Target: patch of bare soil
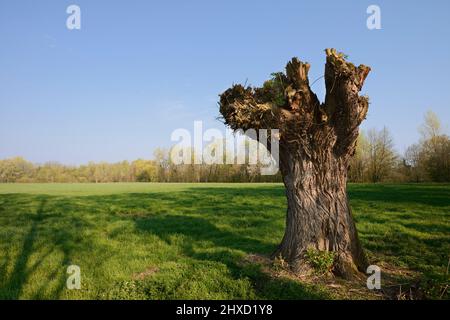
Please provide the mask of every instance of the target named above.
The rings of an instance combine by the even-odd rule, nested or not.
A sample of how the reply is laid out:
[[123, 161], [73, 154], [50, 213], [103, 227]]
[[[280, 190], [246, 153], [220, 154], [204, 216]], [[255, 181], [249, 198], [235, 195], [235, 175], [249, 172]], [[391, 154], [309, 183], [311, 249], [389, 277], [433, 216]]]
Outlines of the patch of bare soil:
[[154, 274], [160, 270], [156, 267], [152, 267], [154, 266], [150, 267], [144, 271], [140, 273], [133, 274], [132, 277], [133, 280], [143, 280], [148, 277], [152, 276]]

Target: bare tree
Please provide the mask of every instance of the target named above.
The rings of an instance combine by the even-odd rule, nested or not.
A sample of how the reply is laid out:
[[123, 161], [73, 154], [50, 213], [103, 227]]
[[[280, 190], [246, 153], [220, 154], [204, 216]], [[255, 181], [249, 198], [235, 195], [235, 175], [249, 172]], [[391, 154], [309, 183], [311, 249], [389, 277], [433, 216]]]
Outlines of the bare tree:
[[441, 135], [433, 138], [423, 145], [423, 155], [426, 169], [427, 173], [432, 180], [438, 182], [450, 182], [450, 138], [446, 135]]
[[441, 123], [437, 115], [431, 111], [429, 111], [425, 114], [424, 123], [419, 129], [422, 136], [420, 144], [420, 166], [424, 168], [428, 176], [432, 181], [441, 182], [445, 182], [450, 181], [450, 139], [447, 135], [443, 134]]
[[411, 181], [416, 182], [421, 182], [424, 178], [424, 171], [423, 164], [424, 166], [423, 151], [421, 144], [414, 144], [409, 146], [405, 152], [404, 160], [406, 165], [409, 170], [408, 173]]
[[419, 131], [422, 136], [423, 141], [424, 140], [431, 140], [436, 137], [440, 136], [442, 134], [441, 129], [441, 125], [440, 121], [438, 117], [433, 111], [429, 110], [430, 111], [427, 111], [424, 117], [424, 123], [419, 127]]
[[368, 143], [369, 153], [368, 174], [370, 182], [380, 182], [386, 179], [390, 174], [395, 166], [396, 158], [394, 150], [393, 140], [387, 128], [385, 127], [379, 132], [375, 129], [371, 129], [368, 133]]
[[154, 158], [156, 163], [158, 167], [158, 180], [161, 182], [169, 182], [169, 177], [168, 170], [170, 166], [169, 155], [168, 150], [161, 148], [156, 148], [154, 151]]
[[366, 116], [369, 104], [368, 98], [358, 95], [371, 68], [364, 65], [357, 66], [346, 61], [344, 54], [338, 53], [333, 49], [326, 49], [325, 77], [326, 93], [325, 102], [321, 103], [310, 87], [308, 76], [310, 65], [294, 58], [286, 65], [286, 73], [276, 73], [271, 80], [265, 82], [262, 88], [254, 88], [235, 85], [220, 95], [220, 111], [228, 125], [234, 130], [263, 129], [276, 128], [280, 129], [280, 168], [285, 186], [288, 203], [285, 234], [280, 245], [273, 255], [282, 257], [298, 273], [306, 272], [310, 268], [305, 257], [309, 248], [324, 251], [330, 251], [335, 254], [334, 269], [336, 274], [346, 277], [352, 277], [358, 270], [364, 270], [367, 264], [357, 233], [347, 197], [346, 187], [348, 166], [355, 150], [360, 125]]

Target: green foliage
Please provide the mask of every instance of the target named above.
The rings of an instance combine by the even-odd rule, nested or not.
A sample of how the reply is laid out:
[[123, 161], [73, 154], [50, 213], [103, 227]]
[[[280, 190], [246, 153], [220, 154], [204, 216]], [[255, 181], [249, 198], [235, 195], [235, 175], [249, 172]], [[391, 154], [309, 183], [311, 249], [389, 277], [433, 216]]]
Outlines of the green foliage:
[[262, 88], [258, 94], [264, 99], [272, 102], [279, 107], [284, 106], [287, 102], [285, 95], [285, 83], [287, 83], [286, 76], [281, 72], [271, 73], [271, 79], [265, 81]]
[[308, 248], [306, 252], [305, 257], [307, 261], [315, 271], [316, 273], [320, 274], [324, 274], [331, 271], [332, 269], [335, 256], [334, 252], [325, 251], [317, 250], [312, 248]]

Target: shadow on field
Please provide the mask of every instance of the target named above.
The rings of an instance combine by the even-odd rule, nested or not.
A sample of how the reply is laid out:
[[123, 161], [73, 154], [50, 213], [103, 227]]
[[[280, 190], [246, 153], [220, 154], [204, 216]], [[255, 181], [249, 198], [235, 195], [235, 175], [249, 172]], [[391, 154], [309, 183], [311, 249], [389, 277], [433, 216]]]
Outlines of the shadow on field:
[[[187, 238], [182, 247], [183, 254], [198, 260], [225, 263], [236, 279], [247, 276], [248, 267], [242, 265], [232, 250], [239, 250], [248, 254], [255, 253], [269, 255], [281, 239], [284, 226], [285, 208], [284, 189], [281, 185], [255, 188], [223, 187], [195, 187], [183, 192], [111, 195], [113, 203], [142, 203], [138, 208], [116, 208], [122, 217], [129, 217], [133, 219], [138, 229], [156, 235], [167, 243], [171, 243], [173, 236], [182, 234]], [[389, 257], [389, 262], [424, 272], [433, 278], [442, 277], [448, 258], [449, 239], [448, 234], [448, 224], [440, 218], [446, 213], [440, 207], [449, 206], [448, 191], [441, 186], [399, 186], [383, 185], [373, 185], [361, 187], [349, 186], [350, 201], [358, 201], [368, 208], [373, 201], [377, 206], [376, 211], [363, 214], [354, 209], [356, 215], [366, 227], [360, 231], [364, 247], [380, 258]], [[250, 277], [255, 288], [259, 288], [259, 295], [264, 298], [324, 298], [323, 294], [303, 287], [297, 282], [287, 283], [281, 279], [276, 283], [271, 283], [279, 296], [274, 296], [263, 286], [269, 281], [261, 272], [255, 271]], [[198, 250], [196, 243], [210, 241], [216, 251]], [[419, 205], [428, 206], [422, 211], [411, 210]], [[154, 204], [162, 204], [157, 209], [153, 211]], [[426, 208], [434, 208], [435, 212], [428, 212]]]
[[[12, 234], [8, 237], [3, 234], [1, 235], [0, 276], [0, 299], [21, 299], [28, 284], [33, 290], [26, 292], [26, 299], [41, 299], [48, 295], [58, 298], [65, 286], [65, 282], [67, 277], [66, 268], [70, 264], [71, 248], [76, 241], [74, 235], [75, 229], [68, 226], [80, 225], [79, 221], [72, 217], [64, 223], [54, 224], [50, 222], [56, 216], [51, 212], [60, 205], [58, 201], [54, 201], [54, 197], [43, 195], [8, 194], [2, 196], [2, 211], [4, 211], [4, 205], [22, 204], [26, 208], [24, 204], [36, 203], [37, 207], [35, 213], [26, 212], [20, 216], [10, 217], [23, 233], [18, 235]], [[57, 265], [48, 265], [48, 261], [58, 251], [62, 257]], [[38, 276], [39, 268], [46, 271], [44, 276]]]
[[[173, 192], [120, 194], [90, 198], [110, 206], [112, 213], [122, 218], [132, 219], [138, 230], [157, 236], [169, 245], [179, 246], [183, 255], [201, 262], [210, 262], [224, 264], [234, 279], [249, 279], [259, 298], [266, 299], [323, 299], [328, 297], [326, 293], [289, 279], [271, 278], [261, 270], [260, 265], [243, 264], [243, 255], [253, 253], [269, 255], [281, 239], [285, 213], [284, 202], [284, 188], [279, 186], [254, 188], [237, 186], [224, 188], [218, 187], [211, 188], [203, 187], [190, 188], [184, 191]], [[173, 243], [173, 238], [182, 235], [185, 239], [182, 244]], [[198, 249], [204, 247], [207, 243], [207, 250]]]
[[[167, 258], [164, 247], [171, 250], [182, 259], [188, 257], [183, 263], [192, 263], [194, 269], [199, 264], [204, 266], [211, 262], [216, 266], [222, 264], [234, 280], [248, 279], [260, 299], [308, 299], [331, 298], [319, 288], [304, 285], [300, 282], [278, 278], [274, 279], [265, 274], [257, 264], [242, 263], [246, 254], [270, 255], [283, 236], [286, 205], [284, 189], [281, 185], [273, 185], [253, 187], [229, 186], [226, 187], [187, 187], [183, 190], [79, 196], [59, 196], [24, 194], [0, 194], [0, 299], [61, 297], [65, 287], [66, 269], [75, 255], [79, 261], [93, 265], [100, 274], [114, 256], [129, 257], [122, 250], [129, 250], [129, 256], [152, 263], [146, 250], [161, 250], [155, 253], [163, 264]], [[419, 186], [415, 187], [370, 185], [349, 185], [349, 195], [357, 221], [357, 225], [365, 248], [381, 257], [391, 257], [394, 263], [429, 273], [434, 277], [444, 272], [448, 259], [449, 240], [445, 206], [449, 206], [448, 190], [438, 186]], [[165, 243], [161, 246], [144, 243], [150, 234]], [[133, 255], [133, 241], [145, 253]], [[123, 241], [129, 249], [111, 245]]]
[[31, 266], [27, 266], [29, 261], [30, 256], [32, 253], [37, 231], [37, 226], [42, 217], [43, 211], [47, 201], [44, 197], [40, 202], [39, 206], [36, 212], [36, 215], [32, 222], [29, 230], [24, 237], [23, 243], [20, 249], [19, 254], [16, 258], [9, 276], [6, 276], [6, 270], [10, 261], [9, 252], [6, 250], [6, 257], [0, 266], [0, 292], [9, 291], [9, 298], [13, 299], [17, 299], [19, 298], [25, 282], [26, 282], [29, 276], [42, 262], [45, 256], [41, 257]]
[[[259, 265], [243, 263], [243, 255], [236, 252], [250, 254], [257, 253], [267, 255], [273, 251], [282, 235], [281, 231], [277, 234], [274, 230], [282, 231], [276, 224], [283, 225], [285, 208], [282, 201], [281, 206], [273, 204], [273, 198], [284, 197], [284, 188], [277, 187], [241, 188], [237, 187], [233, 188], [191, 188], [186, 191], [170, 193], [130, 194], [111, 195], [100, 200], [116, 204], [123, 203], [148, 203], [139, 207], [115, 208], [117, 214], [123, 218], [132, 218], [138, 230], [150, 233], [157, 236], [169, 245], [179, 245], [183, 255], [199, 261], [212, 262], [225, 264], [234, 279], [249, 278], [260, 299], [325, 299], [329, 297], [325, 292], [299, 282], [281, 278], [273, 278], [262, 271]], [[142, 211], [145, 207], [149, 208], [149, 201], [165, 204], [158, 208], [160, 214], [154, 214], [154, 210]], [[173, 238], [182, 235], [185, 239], [182, 244], [173, 244]], [[270, 242], [261, 240], [271, 234], [273, 235]], [[208, 243], [208, 250], [202, 250], [205, 243]], [[237, 201], [238, 197], [245, 202]], [[270, 200], [264, 204], [264, 199]]]
[[[199, 261], [205, 261], [216, 262], [225, 264], [235, 279], [240, 279], [245, 277], [251, 280], [254, 288], [258, 293], [258, 297], [264, 299], [322, 299], [328, 297], [322, 292], [314, 291], [313, 289], [305, 286], [298, 282], [286, 279], [274, 279], [263, 273], [259, 266], [244, 264], [241, 256], [234, 254], [232, 250], [240, 250], [247, 253], [258, 252], [270, 253], [274, 249], [273, 245], [269, 244], [247, 237], [230, 232], [221, 230], [207, 220], [202, 218], [177, 215], [169, 215], [165, 216], [157, 216], [149, 218], [140, 218], [136, 220], [136, 225], [139, 229], [156, 235], [170, 245], [172, 241], [172, 236], [181, 234], [187, 238], [182, 245], [182, 254]], [[196, 244], [203, 241], [212, 242], [212, 246], [216, 250], [210, 251], [196, 250]]]

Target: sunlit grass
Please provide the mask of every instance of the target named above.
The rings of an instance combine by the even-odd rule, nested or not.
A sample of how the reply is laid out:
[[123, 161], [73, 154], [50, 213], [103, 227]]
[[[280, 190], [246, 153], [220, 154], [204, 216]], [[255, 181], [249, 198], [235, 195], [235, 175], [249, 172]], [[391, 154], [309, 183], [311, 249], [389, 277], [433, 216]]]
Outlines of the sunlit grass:
[[[243, 258], [247, 253], [269, 254], [280, 241], [283, 234], [286, 203], [283, 186], [279, 184], [131, 184], [0, 184], [0, 298], [112, 299], [182, 299], [331, 298], [335, 297], [324, 287], [283, 279], [270, 279], [256, 266], [241, 264]], [[444, 279], [450, 252], [450, 185], [349, 185], [349, 194], [361, 239], [370, 257], [417, 271], [426, 279]], [[66, 267], [72, 264], [80, 266], [82, 274], [82, 290], [66, 290]]]

